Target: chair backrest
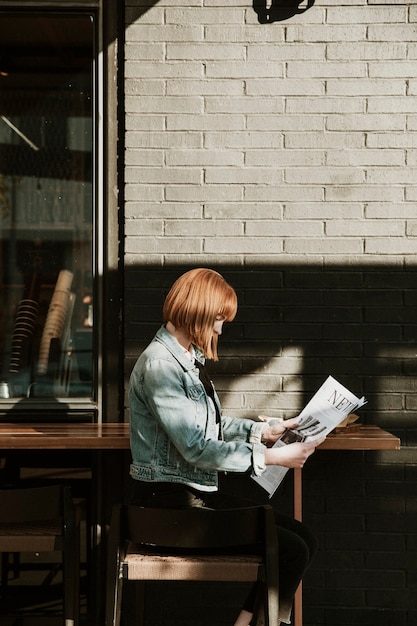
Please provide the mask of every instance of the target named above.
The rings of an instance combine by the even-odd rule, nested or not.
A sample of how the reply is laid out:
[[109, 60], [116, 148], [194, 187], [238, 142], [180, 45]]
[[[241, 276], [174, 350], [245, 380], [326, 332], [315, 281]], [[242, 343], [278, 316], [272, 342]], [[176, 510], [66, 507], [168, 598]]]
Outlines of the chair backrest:
[[25, 523], [48, 520], [56, 520], [65, 518], [67, 522], [71, 521], [72, 513], [72, 502], [69, 487], [64, 487], [60, 485], [55, 485], [51, 486], [27, 488], [28, 489], [0, 489], [0, 524]]
[[160, 547], [186, 549], [224, 549], [240, 546], [258, 546], [260, 550], [266, 543], [267, 535], [274, 531], [273, 512], [271, 506], [258, 506], [239, 509], [231, 509], [217, 510], [202, 508], [197, 508], [182, 510], [144, 508], [130, 505], [123, 505], [120, 510], [120, 527], [121, 537], [135, 543], [160, 546]]
[[[63, 611], [65, 624], [69, 626], [77, 626], [79, 619], [79, 531], [70, 487], [61, 485], [50, 486], [0, 490], [0, 552], [48, 552], [57, 550], [62, 551], [62, 561], [64, 592], [64, 604]], [[7, 565], [2, 573], [7, 581]]]

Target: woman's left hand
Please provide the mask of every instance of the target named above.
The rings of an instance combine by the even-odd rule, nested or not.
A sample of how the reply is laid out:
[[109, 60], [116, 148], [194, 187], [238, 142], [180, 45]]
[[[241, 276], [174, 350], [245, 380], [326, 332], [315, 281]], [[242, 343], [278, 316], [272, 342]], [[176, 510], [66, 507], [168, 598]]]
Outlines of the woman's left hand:
[[276, 441], [282, 434], [285, 430], [290, 429], [296, 428], [299, 423], [299, 417], [283, 420], [275, 420], [272, 418], [270, 422], [267, 422], [263, 428], [261, 440], [266, 445], [273, 445]]

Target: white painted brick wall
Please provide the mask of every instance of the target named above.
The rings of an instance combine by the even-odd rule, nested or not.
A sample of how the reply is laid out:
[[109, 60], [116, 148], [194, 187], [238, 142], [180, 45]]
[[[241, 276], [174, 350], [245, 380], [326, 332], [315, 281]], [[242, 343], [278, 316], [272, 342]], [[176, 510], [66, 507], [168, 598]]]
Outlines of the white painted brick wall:
[[[161, 255], [160, 263], [167, 262], [170, 254], [196, 252], [195, 263], [213, 253], [240, 265], [260, 257], [259, 238], [266, 238], [262, 247], [265, 258], [278, 257], [281, 263], [297, 254], [368, 255], [415, 254], [415, 227], [409, 227], [417, 181], [417, 7], [415, 2], [316, 1], [310, 9], [280, 22], [260, 24], [250, 3], [161, 1], [148, 8], [138, 19], [131, 18], [140, 7], [132, 0], [127, 5], [125, 105], [126, 109], [126, 229], [128, 254], [143, 255], [149, 248]], [[157, 240], [145, 243], [148, 231], [130, 227], [129, 220], [159, 213], [165, 208], [162, 227], [151, 234]], [[273, 213], [273, 222], [261, 220], [264, 210]], [[187, 241], [175, 248], [171, 237]], [[388, 216], [387, 224], [373, 221]], [[314, 229], [307, 225], [311, 217], [315, 220]]]

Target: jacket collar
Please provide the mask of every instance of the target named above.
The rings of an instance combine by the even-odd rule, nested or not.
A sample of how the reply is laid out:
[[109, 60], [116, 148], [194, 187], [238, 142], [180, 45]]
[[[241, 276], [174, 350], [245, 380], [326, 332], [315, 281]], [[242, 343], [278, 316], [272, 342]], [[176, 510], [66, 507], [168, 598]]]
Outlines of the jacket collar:
[[[178, 361], [182, 366], [186, 370], [194, 369], [195, 365], [185, 353], [184, 349], [176, 339], [166, 328], [164, 324], [157, 332], [154, 339], [161, 342]], [[205, 361], [204, 353], [193, 344], [194, 351], [196, 360], [197, 360], [204, 365]]]

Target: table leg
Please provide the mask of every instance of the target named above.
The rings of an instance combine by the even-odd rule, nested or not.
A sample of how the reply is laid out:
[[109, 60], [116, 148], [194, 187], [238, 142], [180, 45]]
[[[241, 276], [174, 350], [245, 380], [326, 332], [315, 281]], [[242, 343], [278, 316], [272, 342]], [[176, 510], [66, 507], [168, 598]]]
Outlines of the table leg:
[[294, 468], [294, 487], [293, 491], [294, 503], [294, 518], [299, 521], [302, 521], [302, 472], [301, 468]]
[[[294, 501], [293, 505], [294, 511], [294, 518], [299, 521], [302, 521], [302, 471], [299, 467], [294, 470], [294, 484], [293, 495]], [[303, 617], [302, 613], [303, 609], [302, 602], [302, 584], [301, 582], [295, 594], [294, 603], [294, 626], [302, 626], [303, 621]]]

